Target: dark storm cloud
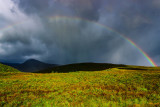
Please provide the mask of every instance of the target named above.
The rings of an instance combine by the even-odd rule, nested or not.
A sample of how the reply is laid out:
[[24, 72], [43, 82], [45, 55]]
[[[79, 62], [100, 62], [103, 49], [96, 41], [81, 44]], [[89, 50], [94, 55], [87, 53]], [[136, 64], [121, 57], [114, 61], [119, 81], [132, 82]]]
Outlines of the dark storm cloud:
[[80, 0], [82, 1], [76, 0], [72, 0], [72, 3], [71, 1], [69, 6], [73, 9], [71, 10], [75, 10], [74, 11], [77, 16], [91, 20], [98, 20], [99, 18], [99, 9], [101, 8], [100, 5], [101, 7], [101, 2], [98, 0]]
[[[128, 1], [129, 0], [124, 0], [124, 2], [113, 1], [109, 2], [109, 0], [105, 1], [103, 8], [101, 11], [101, 17], [104, 21], [105, 23], [118, 30], [121, 32], [128, 33], [135, 32], [140, 32], [144, 30], [146, 31], [147, 29], [148, 28], [156, 24], [157, 24], [157, 18], [158, 20], [160, 16], [159, 12], [159, 9], [155, 9], [154, 6], [153, 4], [152, 6], [152, 1], [145, 0], [145, 1], [134, 0]], [[110, 21], [108, 21], [108, 18], [110, 18]]]
[[10, 61], [23, 61], [30, 58], [34, 58], [48, 62], [53, 63], [60, 63], [62, 64], [80, 62], [101, 62], [122, 63], [129, 64], [150, 65], [143, 56], [139, 53], [137, 49], [132, 46], [128, 44], [124, 38], [122, 38], [117, 34], [108, 30], [100, 25], [95, 23], [82, 20], [72, 19], [61, 17], [52, 20], [48, 16], [63, 16], [80, 17], [88, 20], [95, 21], [110, 27], [132, 39], [135, 42], [144, 50], [155, 60], [159, 63], [157, 59], [159, 56], [159, 33], [159, 29], [160, 13], [159, 15], [160, 7], [160, 2], [153, 0], [154, 1], [146, 0], [124, 0], [123, 2], [118, 0], [5, 0], [4, 2], [0, 1], [0, 19], [2, 19], [0, 22], [0, 28], [10, 23], [16, 23], [20, 21], [24, 21], [26, 22], [10, 29], [0, 31], [0, 48], [1, 58]]
[[30, 13], [35, 13], [43, 11], [47, 8], [49, 7], [49, 1], [51, 0], [14, 0], [17, 4], [18, 2], [18, 4], [25, 12]]
[[[103, 60], [105, 63], [105, 58], [100, 60], [100, 56], [101, 58], [106, 52], [109, 55], [111, 48], [111, 43], [113, 47], [117, 47], [121, 45], [113, 44], [112, 43], [112, 42], [123, 41], [118, 37], [112, 37], [112, 33], [109, 33], [102, 27], [92, 23], [77, 21], [76, 22], [71, 19], [58, 19], [60, 20], [56, 20], [50, 21], [50, 26], [49, 24], [47, 29], [51, 32], [48, 35], [48, 37], [42, 35], [39, 38], [43, 44], [45, 44], [49, 51], [50, 52], [49, 55], [42, 57], [48, 57], [44, 59], [53, 60], [57, 60], [54, 62], [63, 63], [84, 62], [90, 61], [90, 62], [99, 60], [99, 62]], [[50, 59], [49, 57], [53, 57], [55, 59]], [[108, 42], [104, 42], [105, 39]], [[107, 56], [105, 54], [105, 56], [107, 60]], [[110, 40], [109, 41], [107, 40], [106, 39], [106, 38]], [[96, 28], [97, 30], [94, 29]]]
[[106, 0], [108, 1], [105, 1], [103, 8], [101, 11], [101, 17], [100, 22], [105, 24], [113, 28], [130, 38], [137, 44], [155, 60], [159, 54], [159, 48], [158, 50], [159, 45], [158, 41], [160, 38], [158, 35], [159, 33], [159, 29], [160, 13], [159, 15], [160, 7], [160, 2], [156, 0], [151, 1], [149, 0], [144, 0], [138, 1], [140, 0], [135, 0], [127, 1], [129, 0], [124, 0], [124, 2], [112, 1]]
[[[85, 18], [91, 20], [98, 20], [99, 18], [99, 11], [101, 4], [102, 3], [98, 0], [33, 0], [13, 0], [18, 2], [19, 7], [27, 13], [30, 14], [34, 14], [56, 15], [54, 14], [67, 15], [68, 13], [68, 15], [72, 14], [71, 15], [80, 17]], [[69, 11], [66, 11], [67, 10]]]

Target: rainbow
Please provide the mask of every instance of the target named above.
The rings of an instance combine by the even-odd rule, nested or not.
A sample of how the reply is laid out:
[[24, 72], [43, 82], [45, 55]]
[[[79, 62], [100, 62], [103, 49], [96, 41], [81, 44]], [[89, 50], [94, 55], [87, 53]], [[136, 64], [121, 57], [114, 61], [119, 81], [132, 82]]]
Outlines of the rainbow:
[[147, 60], [152, 66], [157, 67], [157, 65], [153, 60], [151, 57], [148, 57], [150, 56], [137, 45], [136, 44], [135, 42], [134, 42], [129, 38], [122, 34], [107, 26], [103, 24], [97, 22], [82, 18], [73, 16], [74, 17], [70, 16], [50, 16], [49, 19], [52, 20], [56, 20], [63, 19], [61, 20], [66, 19], [70, 19], [74, 20], [85, 21], [96, 24], [105, 28], [110, 31], [119, 35], [124, 39], [130, 44], [138, 50]]
[[[77, 17], [73, 16], [75, 17], [69, 16], [49, 16], [49, 19], [52, 20], [56, 20], [63, 19], [61, 20], [65, 19], [69, 19], [81, 21], [85, 21], [96, 24], [105, 28], [110, 31], [119, 35], [121, 36], [119, 37], [121, 37], [134, 47], [143, 55], [152, 66], [157, 67], [157, 64], [153, 61], [151, 57], [149, 57], [149, 55], [145, 52], [137, 45], [136, 44], [135, 42], [134, 42], [129, 38], [122, 34], [107, 26], [103, 24], [97, 22], [82, 18]], [[10, 25], [8, 25], [4, 27], [0, 28], [0, 32], [4, 32], [2, 31], [7, 30], [14, 27], [15, 26], [20, 25], [18, 24], [22, 24], [25, 22], [22, 21], [20, 22], [14, 23]]]
[[124, 36], [125, 35], [120, 35], [124, 37], [125, 37], [128, 42], [133, 46], [138, 49], [138, 50], [148, 61], [152, 66], [157, 67], [157, 65], [153, 60], [153, 58], [152, 60], [146, 52], [145, 52], [137, 45], [130, 39]]
[[3, 26], [5, 27], [0, 28], [0, 31], [3, 32], [5, 30], [7, 30], [14, 27], [15, 26], [25, 23], [21, 21], [21, 22], [14, 23], [9, 25]]

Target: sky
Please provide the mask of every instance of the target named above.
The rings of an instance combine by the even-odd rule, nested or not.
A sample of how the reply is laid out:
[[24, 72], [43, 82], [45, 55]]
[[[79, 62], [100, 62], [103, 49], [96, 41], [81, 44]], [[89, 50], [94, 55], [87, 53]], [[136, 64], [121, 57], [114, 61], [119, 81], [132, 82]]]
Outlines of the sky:
[[[44, 62], [58, 64], [65, 64], [85, 62], [113, 63], [118, 64], [143, 65], [147, 66], [151, 66], [151, 64], [144, 55], [140, 53], [139, 49], [131, 45], [126, 39], [127, 37], [131, 40], [141, 49], [158, 65], [160, 65], [160, 46], [159, 42], [160, 38], [160, 0], [122, 0], [124, 1], [116, 0], [0, 0], [0, 62], [23, 62], [28, 59], [36, 59]], [[120, 35], [125, 35], [126, 38], [124, 38]]]

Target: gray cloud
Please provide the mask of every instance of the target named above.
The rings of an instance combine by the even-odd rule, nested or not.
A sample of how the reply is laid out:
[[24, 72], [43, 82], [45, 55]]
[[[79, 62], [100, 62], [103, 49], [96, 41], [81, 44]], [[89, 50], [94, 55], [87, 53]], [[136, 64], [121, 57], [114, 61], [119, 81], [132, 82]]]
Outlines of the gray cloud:
[[[0, 19], [3, 21], [0, 21], [0, 27], [2, 28], [10, 24], [15, 25], [9, 28], [3, 29], [0, 32], [0, 59], [8, 61], [18, 61], [20, 62], [30, 58], [35, 58], [44, 61], [52, 63], [58, 63], [62, 64], [80, 62], [98, 62], [119, 63], [139, 65], [150, 65], [144, 57], [137, 49], [129, 44], [125, 39], [120, 37], [117, 33], [112, 32], [104, 27], [91, 21], [94, 21], [105, 25], [110, 27], [132, 39], [135, 42], [145, 51], [158, 63], [159, 53], [159, 43], [158, 39], [159, 29], [159, 13], [158, 15], [160, 9], [158, 3], [154, 0], [153, 1], [145, 0], [140, 1], [136, 0], [130, 0], [132, 1], [125, 0], [124, 2], [109, 0], [5, 0], [4, 2], [0, 1]], [[84, 19], [82, 19], [70, 18], [72, 17], [80, 17]], [[48, 17], [53, 16], [53, 19]], [[57, 18], [54, 16], [59, 16]], [[90, 22], [86, 20], [91, 20]]]
[[[15, 0], [13, 1], [17, 1], [18, 4], [21, 9], [28, 14], [40, 14], [41, 16], [45, 14], [45, 15], [69, 15], [76, 16], [89, 19], [90, 20], [98, 20], [99, 18], [99, 11], [101, 4], [102, 3], [98, 1], [100, 0], [33, 0]], [[67, 11], [67, 14], [66, 13]]]

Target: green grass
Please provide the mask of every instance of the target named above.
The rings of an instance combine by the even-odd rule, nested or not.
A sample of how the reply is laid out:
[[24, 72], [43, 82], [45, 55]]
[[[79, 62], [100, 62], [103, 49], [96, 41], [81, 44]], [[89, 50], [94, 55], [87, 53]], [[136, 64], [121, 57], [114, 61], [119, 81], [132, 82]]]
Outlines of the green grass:
[[4, 65], [0, 63], [0, 73], [3, 72], [21, 72], [16, 69], [6, 65]]
[[160, 106], [160, 70], [152, 70], [157, 68], [149, 68], [145, 70], [136, 70], [116, 68], [112, 68], [106, 70], [100, 71], [96, 71], [90, 72], [84, 71], [65, 73], [50, 73], [46, 74], [36, 73], [9, 72], [0, 72], [0, 106], [8, 107], [12, 106], [31, 107], [63, 107], [70, 106], [70, 107], [74, 106], [81, 107], [120, 107], [124, 107], [128, 106], [133, 107], [147, 106], [149, 107], [156, 106]]

